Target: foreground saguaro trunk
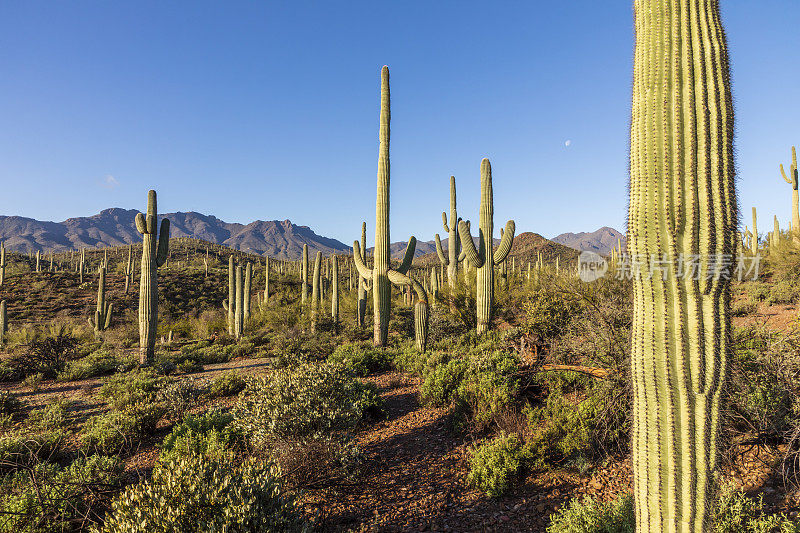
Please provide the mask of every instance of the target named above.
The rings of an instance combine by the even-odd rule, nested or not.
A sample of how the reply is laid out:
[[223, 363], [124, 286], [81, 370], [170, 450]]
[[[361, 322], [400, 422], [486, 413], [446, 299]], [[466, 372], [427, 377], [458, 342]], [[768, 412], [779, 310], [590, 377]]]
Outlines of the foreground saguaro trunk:
[[389, 228], [389, 197], [390, 175], [389, 145], [390, 139], [390, 95], [388, 66], [383, 66], [381, 73], [381, 103], [379, 129], [379, 154], [377, 178], [375, 241], [372, 269], [366, 267], [359, 242], [354, 240], [354, 261], [361, 276], [372, 279], [372, 285], [374, 309], [374, 345], [383, 347], [387, 345], [391, 290], [390, 283], [400, 286], [406, 285], [413, 286], [419, 297], [420, 301], [415, 309], [415, 326], [420, 329], [417, 333], [417, 339], [427, 338], [428, 315], [427, 310], [427, 297], [424, 290], [418, 282], [406, 276], [413, 260], [416, 243], [415, 236], [410, 237], [403, 261], [396, 269], [390, 269]]
[[[633, 394], [632, 461], [637, 532], [709, 532], [718, 455], [719, 404], [730, 344], [730, 289], [727, 274], [713, 270], [713, 263], [735, 253], [735, 228], [737, 220], [732, 143], [733, 119], [726, 40], [720, 21], [719, 4], [714, 0], [635, 0], [636, 45], [635, 49], [630, 154], [629, 253], [643, 266], [633, 273], [634, 303], [631, 353]], [[680, 260], [699, 256], [701, 276], [682, 275]]]
[[137, 229], [143, 236], [143, 251], [141, 264], [139, 310], [140, 354], [140, 365], [150, 365], [153, 359], [156, 338], [158, 293], [157, 280], [157, 269], [165, 263], [168, 252], [170, 223], [168, 219], [163, 219], [161, 223], [160, 232], [157, 231], [157, 200], [155, 190], [150, 190], [148, 194], [147, 214], [137, 213], [135, 220]]

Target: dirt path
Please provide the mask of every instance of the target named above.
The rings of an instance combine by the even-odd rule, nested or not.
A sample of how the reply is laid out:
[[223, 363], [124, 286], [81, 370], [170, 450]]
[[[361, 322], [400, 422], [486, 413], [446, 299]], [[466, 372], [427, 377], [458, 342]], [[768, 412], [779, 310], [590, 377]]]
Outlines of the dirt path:
[[357, 440], [365, 456], [365, 473], [356, 484], [309, 491], [303, 501], [308, 507], [318, 509], [324, 518], [323, 529], [327, 531], [518, 531], [544, 531], [551, 514], [573, 495], [585, 492], [606, 492], [611, 495], [626, 488], [627, 480], [624, 465], [615, 475], [602, 469], [592, 478], [581, 478], [577, 475], [540, 474], [521, 481], [513, 494], [497, 499], [490, 499], [466, 483], [468, 442], [451, 435], [446, 428], [446, 409], [419, 406], [417, 398], [419, 380], [395, 371], [368, 378], [378, 386], [386, 403], [387, 418], [364, 430]]

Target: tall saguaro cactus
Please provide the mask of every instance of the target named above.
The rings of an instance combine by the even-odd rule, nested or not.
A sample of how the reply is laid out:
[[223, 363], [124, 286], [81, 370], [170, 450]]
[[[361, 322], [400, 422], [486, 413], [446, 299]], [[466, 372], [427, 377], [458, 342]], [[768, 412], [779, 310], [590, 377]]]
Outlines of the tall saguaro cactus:
[[792, 145], [791, 152], [791, 162], [788, 177], [782, 163], [780, 166], [780, 171], [783, 178], [786, 182], [792, 186], [792, 232], [794, 236], [793, 240], [796, 243], [800, 242], [800, 195], [798, 191], [798, 170], [796, 150]]
[[[367, 303], [367, 281], [363, 276], [359, 275], [358, 280], [357, 307], [357, 324], [359, 327], [363, 327], [365, 318]], [[360, 253], [362, 262], [366, 265], [366, 222], [362, 222], [361, 246]], [[354, 249], [354, 254], [356, 253]]]
[[157, 269], [165, 263], [169, 247], [169, 235], [170, 223], [168, 219], [162, 219], [159, 232], [157, 222], [157, 199], [155, 190], [149, 190], [148, 196], [147, 214], [137, 213], [135, 220], [137, 229], [143, 236], [143, 249], [140, 273], [139, 315], [140, 349], [140, 364], [145, 365], [151, 364], [153, 359], [156, 339], [158, 294], [157, 275]]
[[478, 335], [489, 330], [491, 325], [494, 290], [494, 266], [499, 265], [505, 260], [512, 247], [515, 229], [515, 224], [513, 220], [508, 220], [498, 249], [493, 251], [493, 195], [491, 166], [489, 160], [484, 158], [481, 163], [481, 199], [480, 204], [478, 246], [477, 250], [470, 232], [470, 228], [467, 222], [461, 220], [458, 227], [462, 246], [466, 256], [465, 260], [477, 269], [476, 284], [477, 330]]
[[446, 212], [442, 213], [443, 228], [449, 234], [448, 243], [448, 255], [444, 253], [438, 233], [435, 236], [436, 250], [441, 264], [447, 267], [448, 281], [448, 285], [451, 289], [455, 289], [457, 284], [458, 267], [458, 263], [464, 260], [465, 254], [461, 251], [461, 247], [458, 235], [458, 223], [461, 219], [457, 216], [456, 191], [456, 187], [455, 176], [450, 176], [450, 220], [449, 225]]
[[311, 328], [313, 333], [316, 329], [316, 325], [320, 303], [321, 297], [321, 269], [322, 255], [320, 251], [318, 251], [314, 263], [311, 301]]
[[7, 332], [8, 328], [7, 315], [7, 310], [6, 299], [0, 301], [0, 345], [3, 345], [5, 342], [5, 336]]
[[125, 272], [125, 280], [124, 293], [127, 294], [129, 290], [129, 286], [132, 280], [133, 274], [132, 249], [132, 244], [129, 244], [128, 250], [126, 267]]
[[[630, 151], [630, 191], [627, 250], [643, 265], [633, 273], [634, 299], [631, 356], [633, 391], [632, 465], [637, 532], [708, 532], [718, 455], [719, 403], [729, 355], [731, 335], [729, 278], [716, 270], [715, 260], [736, 252], [735, 232], [737, 221], [732, 138], [734, 130], [727, 47], [717, 0], [635, 0], [635, 46]], [[688, 275], [679, 268], [686, 257], [699, 257], [701, 275]], [[658, 275], [650, 275], [653, 267], [658, 268]]]
[[756, 207], [752, 207], [752, 212], [753, 228], [751, 242], [751, 251], [755, 256], [758, 252], [758, 239], [757, 218], [757, 214]]
[[236, 283], [236, 269], [234, 261], [234, 257], [231, 253], [229, 257], [228, 266], [228, 299], [223, 302], [223, 307], [227, 312], [228, 335], [235, 336], [236, 332], [235, 321]]
[[305, 304], [307, 299], [308, 285], [308, 269], [309, 265], [308, 250], [308, 245], [304, 243], [303, 248], [302, 261], [301, 284], [301, 304]]
[[[354, 260], [360, 275], [372, 280], [374, 323], [374, 345], [382, 347], [387, 345], [390, 307], [390, 283], [398, 285], [412, 285], [419, 294], [425, 292], [419, 283], [405, 275], [413, 260], [416, 243], [415, 237], [411, 236], [401, 265], [395, 270], [390, 269], [389, 228], [389, 203], [390, 169], [389, 149], [390, 135], [390, 102], [389, 71], [387, 66], [383, 66], [381, 73], [381, 101], [379, 135], [379, 153], [377, 179], [375, 235], [375, 243], [372, 269], [368, 268], [365, 264], [359, 242], [354, 240]], [[424, 327], [427, 335], [427, 297], [421, 296], [414, 313], [419, 318], [424, 312]], [[423, 322], [417, 321], [417, 328]], [[424, 300], [424, 309], [420, 310]]]
[[93, 318], [88, 318], [88, 322], [93, 328], [96, 334], [106, 330], [110, 326], [113, 304], [106, 301], [106, 293], [105, 289], [106, 279], [106, 266], [102, 264], [99, 270], [99, 277], [96, 310]]
[[338, 331], [339, 319], [339, 279], [338, 264], [336, 255], [333, 255], [331, 259], [331, 274], [332, 278], [331, 295], [331, 314], [333, 321], [335, 330]]
[[7, 263], [6, 262], [6, 256], [4, 243], [0, 243], [0, 285], [1, 287], [4, 283]]

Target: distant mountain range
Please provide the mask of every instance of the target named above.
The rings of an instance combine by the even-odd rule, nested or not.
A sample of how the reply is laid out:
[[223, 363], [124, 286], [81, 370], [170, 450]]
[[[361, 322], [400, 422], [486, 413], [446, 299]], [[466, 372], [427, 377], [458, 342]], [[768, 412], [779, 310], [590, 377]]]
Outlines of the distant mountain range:
[[617, 246], [618, 239], [621, 240], [622, 250], [626, 250], [626, 236], [613, 228], [607, 227], [603, 227], [591, 233], [584, 232], [576, 233], [564, 233], [550, 239], [552, 241], [580, 251], [590, 251], [595, 252], [601, 255], [608, 255], [613, 247]]
[[[307, 244], [312, 255], [320, 250], [325, 256], [334, 253], [352, 254], [352, 248], [337, 240], [318, 235], [307, 226], [296, 225], [289, 220], [255, 221], [248, 224], [229, 223], [212, 216], [194, 212], [179, 212], [159, 215], [171, 221], [170, 236], [196, 238], [247, 252], [278, 258], [296, 260], [301, 257], [303, 245]], [[16, 216], [0, 216], [0, 238], [9, 251], [24, 252], [40, 250], [45, 252], [124, 245], [141, 242], [141, 236], [135, 228], [135, 216], [139, 211], [111, 207], [93, 216], [71, 218], [61, 222], [51, 222]], [[546, 243], [557, 243], [576, 250], [588, 250], [607, 255], [620, 237], [624, 244], [625, 236], [612, 228], [604, 227], [592, 233], [564, 233], [548, 241], [537, 234], [519, 234], [511, 254], [516, 255], [524, 241], [532, 239], [536, 242], [534, 249], [542, 250]], [[415, 258], [427, 258], [432, 262], [436, 258], [435, 241], [417, 241]], [[394, 259], [402, 259], [408, 242], [390, 243], [390, 253]], [[442, 240], [443, 250], [448, 248], [448, 238]]]
[[[247, 252], [294, 260], [301, 257], [304, 244], [308, 244], [310, 252], [320, 251], [326, 255], [333, 253], [351, 253], [351, 248], [337, 240], [318, 235], [307, 226], [294, 225], [290, 220], [278, 221], [255, 221], [248, 224], [228, 223], [212, 216], [194, 212], [179, 212], [159, 215], [159, 219], [166, 218], [170, 220], [170, 234], [171, 238], [188, 237], [204, 240]], [[62, 222], [45, 222], [17, 216], [0, 216], [0, 240], [4, 241], [7, 249], [19, 252], [36, 251], [64, 251], [74, 249], [124, 245], [141, 242], [142, 237], [135, 228], [135, 215], [139, 211], [111, 208], [89, 217], [70, 218]]]

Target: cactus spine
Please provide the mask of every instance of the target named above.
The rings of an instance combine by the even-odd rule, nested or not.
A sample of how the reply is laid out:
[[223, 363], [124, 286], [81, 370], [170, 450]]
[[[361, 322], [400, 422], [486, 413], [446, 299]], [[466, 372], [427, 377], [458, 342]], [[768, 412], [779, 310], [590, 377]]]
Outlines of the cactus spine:
[[505, 260], [512, 247], [515, 229], [515, 224], [513, 220], [508, 221], [499, 246], [497, 250], [493, 252], [493, 196], [491, 166], [489, 160], [484, 158], [481, 163], [481, 196], [479, 222], [479, 246], [476, 250], [467, 221], [459, 221], [459, 233], [463, 249], [466, 255], [466, 259], [477, 271], [476, 285], [477, 329], [478, 335], [490, 330], [494, 290], [494, 266], [499, 265]]
[[302, 260], [301, 283], [301, 302], [304, 306], [307, 300], [308, 284], [308, 260], [308, 245], [304, 243], [303, 248]]
[[[629, 252], [645, 262], [633, 278], [634, 298], [631, 357], [633, 387], [632, 466], [637, 532], [709, 532], [717, 453], [721, 386], [725, 378], [731, 337], [729, 276], [680, 275], [678, 268], [683, 257], [700, 257], [701, 267], [709, 273], [710, 261], [735, 253], [735, 233], [737, 218], [733, 157], [733, 112], [726, 42], [717, 0], [635, 0], [636, 39], [634, 65], [630, 153]], [[649, 276], [652, 258], [672, 262], [664, 275]]]
[[155, 190], [149, 190], [148, 195], [147, 214], [137, 213], [135, 220], [137, 229], [143, 236], [143, 248], [140, 277], [139, 314], [140, 348], [140, 364], [145, 365], [151, 364], [153, 359], [156, 339], [158, 294], [157, 275], [157, 270], [166, 260], [169, 248], [169, 235], [170, 223], [168, 219], [163, 219], [159, 231], [157, 225], [157, 199]]
[[441, 264], [447, 267], [448, 285], [451, 289], [455, 289], [457, 284], [458, 263], [462, 261], [465, 256], [461, 249], [458, 233], [458, 223], [461, 219], [457, 216], [456, 187], [455, 176], [450, 176], [450, 217], [449, 224], [446, 212], [442, 212], [443, 229], [449, 234], [448, 241], [448, 252], [447, 257], [444, 253], [438, 233], [435, 234], [436, 250]]
[[791, 161], [789, 175], [787, 176], [782, 163], [780, 166], [781, 175], [786, 182], [792, 186], [792, 225], [793, 239], [795, 243], [800, 242], [800, 235], [797, 234], [800, 232], [800, 197], [798, 191], [798, 171], [796, 149], [792, 145], [791, 152]]
[[[427, 298], [424, 294], [424, 290], [419, 283], [405, 276], [413, 260], [416, 243], [415, 237], [410, 237], [404, 258], [400, 266], [395, 270], [390, 270], [389, 229], [389, 197], [390, 175], [389, 147], [390, 137], [390, 102], [389, 71], [387, 66], [383, 66], [381, 73], [381, 103], [379, 133], [379, 154], [377, 178], [375, 244], [372, 270], [365, 265], [358, 241], [354, 241], [354, 260], [361, 276], [372, 279], [374, 322], [374, 346], [386, 347], [388, 336], [388, 327], [390, 308], [390, 283], [401, 285], [409, 284], [422, 294], [415, 310], [415, 325], [419, 328], [424, 325], [424, 336], [427, 339]], [[424, 321], [420, 315], [424, 301]], [[418, 337], [423, 332], [418, 330]]]
[[88, 322], [93, 328], [96, 334], [106, 330], [110, 325], [112, 313], [112, 304], [106, 301], [106, 293], [105, 289], [106, 275], [106, 268], [104, 265], [99, 268], [99, 277], [96, 310], [94, 314], [94, 318], [87, 318]]

